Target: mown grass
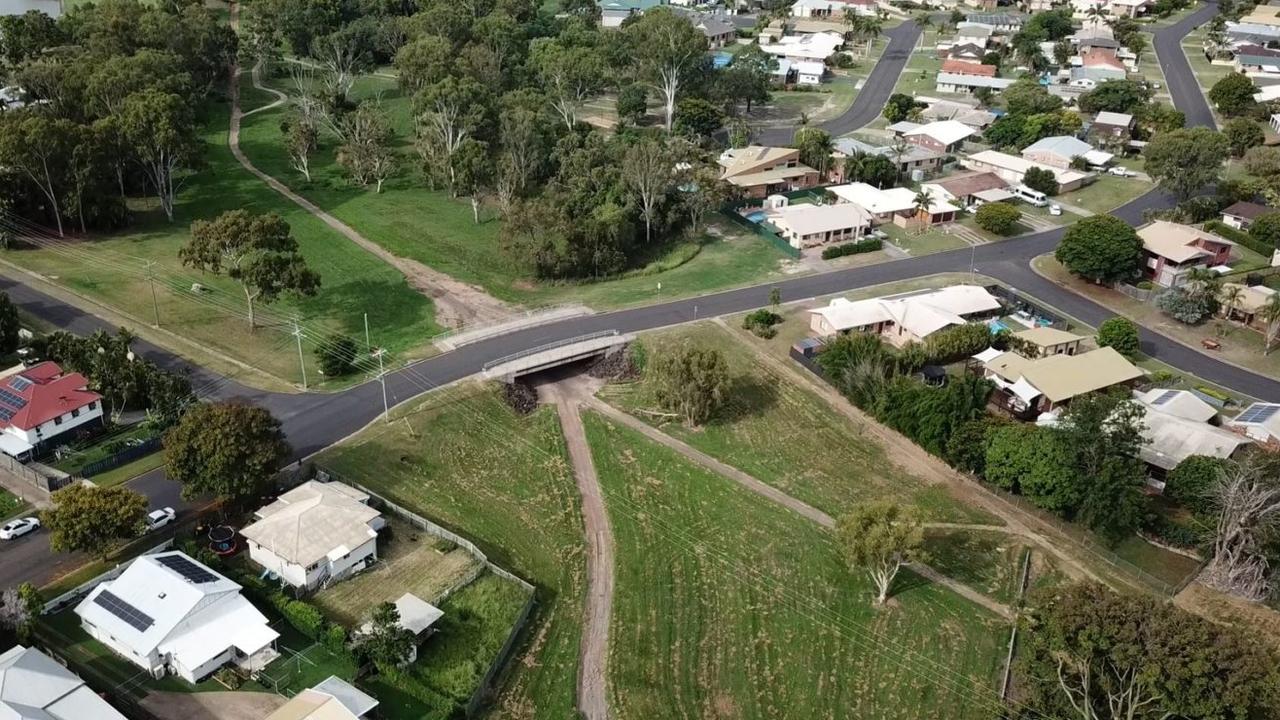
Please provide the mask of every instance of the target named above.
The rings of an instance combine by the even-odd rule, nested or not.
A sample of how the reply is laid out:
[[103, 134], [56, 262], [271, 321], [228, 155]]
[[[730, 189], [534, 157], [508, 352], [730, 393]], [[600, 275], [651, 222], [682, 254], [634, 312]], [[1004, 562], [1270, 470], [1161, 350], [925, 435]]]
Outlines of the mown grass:
[[[213, 368], [234, 373], [245, 372], [224, 357], [247, 364], [267, 375], [291, 383], [300, 380], [299, 361], [287, 319], [296, 315], [310, 331], [305, 349], [309, 380], [314, 384], [320, 377], [314, 362], [312, 339], [322, 340], [329, 332], [363, 335], [363, 316], [367, 311], [372, 339], [394, 353], [422, 353], [428, 337], [440, 330], [434, 323], [432, 300], [409, 287], [402, 274], [360, 248], [266, 186], [238, 165], [227, 146], [228, 105], [211, 105], [203, 122], [204, 166], [184, 182], [173, 224], [148, 202], [140, 202], [134, 225], [125, 231], [74, 242], [71, 248], [9, 250], [1, 258], [42, 275], [52, 283], [100, 304], [127, 319], [144, 336]], [[243, 294], [238, 285], [227, 279], [183, 269], [177, 255], [193, 220], [213, 217], [232, 209], [277, 213], [289, 223], [309, 265], [321, 275], [322, 287], [317, 297], [300, 299], [285, 298], [266, 308], [260, 304], [259, 329], [251, 332], [246, 320]], [[161, 328], [186, 340], [150, 330], [154, 310], [145, 270], [145, 260], [154, 261]], [[208, 292], [193, 294], [189, 289], [198, 281]]]
[[822, 528], [688, 462], [631, 431], [590, 413], [583, 416], [616, 540], [615, 594], [611, 626], [610, 695], [617, 718], [694, 717], [771, 718], [919, 718], [923, 717], [986, 718], [996, 714], [994, 686], [1003, 655], [1004, 624], [984, 610], [907, 572], [900, 576], [893, 599], [884, 609], [872, 607], [872, 591], [863, 574], [850, 572], [841, 559], [832, 535]]
[[[460, 280], [481, 286], [494, 297], [531, 306], [578, 302], [602, 308], [688, 295], [765, 279], [778, 273], [785, 256], [763, 241], [723, 224], [717, 234], [699, 238], [700, 251], [686, 263], [687, 248], [678, 245], [627, 276], [594, 283], [549, 283], [534, 281], [525, 269], [515, 264], [501, 248], [501, 222], [492, 208], [481, 208], [481, 223], [475, 222], [468, 198], [453, 199], [443, 190], [428, 190], [419, 172], [421, 161], [414, 147], [412, 100], [401, 92], [394, 79], [367, 75], [356, 82], [353, 98], [377, 98], [393, 123], [400, 165], [381, 193], [353, 186], [335, 160], [336, 142], [327, 134], [322, 137], [322, 146], [312, 160], [310, 182], [290, 166], [279, 126], [289, 109], [281, 107], [244, 118], [240, 146], [255, 166], [281, 181], [394, 254], [418, 261]], [[274, 79], [269, 84], [284, 92], [294, 91], [289, 81]], [[251, 86], [246, 78], [241, 87]]]
[[603, 392], [604, 398], [690, 445], [836, 517], [862, 502], [889, 498], [919, 506], [930, 519], [964, 522], [1000, 522], [950, 496], [944, 488], [930, 485], [898, 468], [866, 428], [836, 412], [827, 403], [759, 359], [741, 340], [715, 325], [705, 323], [647, 336], [643, 341], [650, 358], [682, 344], [719, 349], [729, 365], [731, 381], [724, 407], [704, 426], [692, 429], [677, 422], [665, 422], [640, 410], [657, 408], [651, 384], [646, 381], [608, 387]]
[[322, 454], [317, 462], [348, 480], [357, 482], [439, 523], [451, 527], [480, 546], [493, 561], [536, 585], [538, 606], [525, 645], [513, 663], [512, 679], [498, 701], [501, 716], [517, 718], [568, 717], [573, 711], [582, 606], [584, 561], [577, 490], [567, 464], [563, 440], [554, 412], [546, 408], [520, 418], [505, 405], [491, 386], [467, 385], [428, 396], [425, 401], [393, 413], [393, 423], [373, 427]]
[[6, 490], [0, 488], [0, 519], [7, 519], [17, 514], [21, 511], [26, 508], [27, 504], [20, 498]]

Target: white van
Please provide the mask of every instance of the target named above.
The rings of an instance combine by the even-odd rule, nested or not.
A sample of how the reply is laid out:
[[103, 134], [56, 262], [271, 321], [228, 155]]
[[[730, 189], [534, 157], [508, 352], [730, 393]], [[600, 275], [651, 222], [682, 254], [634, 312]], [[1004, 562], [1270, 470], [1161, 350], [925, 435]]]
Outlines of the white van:
[[1027, 187], [1023, 185], [1019, 184], [1012, 189], [1012, 194], [1025, 202], [1036, 207], [1045, 207], [1048, 203], [1048, 199], [1045, 194]]

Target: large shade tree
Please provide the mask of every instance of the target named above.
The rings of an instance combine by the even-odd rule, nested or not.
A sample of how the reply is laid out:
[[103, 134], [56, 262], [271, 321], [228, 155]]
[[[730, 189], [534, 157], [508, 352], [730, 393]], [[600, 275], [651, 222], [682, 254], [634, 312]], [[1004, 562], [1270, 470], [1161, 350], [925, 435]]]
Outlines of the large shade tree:
[[1086, 218], [1071, 226], [1067, 231], [1055, 252], [1055, 257], [1071, 272], [1098, 283], [1122, 281], [1134, 278], [1139, 272], [1142, 255], [1142, 243], [1135, 230], [1121, 219], [1108, 215], [1099, 215]]
[[837, 529], [841, 549], [849, 566], [866, 572], [876, 588], [876, 604], [883, 604], [888, 597], [894, 580], [903, 564], [923, 558], [923, 528], [913, 509], [893, 503], [874, 503], [856, 508], [838, 521]]
[[705, 37], [686, 19], [665, 8], [659, 8], [645, 13], [624, 31], [637, 73], [656, 89], [662, 98], [664, 109], [664, 127], [669, 133], [673, 127], [676, 105], [680, 92], [699, 70], [705, 69], [708, 60], [705, 54], [707, 45]]
[[253, 496], [263, 490], [291, 452], [279, 421], [266, 409], [239, 403], [207, 403], [194, 406], [164, 435], [165, 468], [169, 477], [181, 484], [184, 497], [192, 498], [208, 494], [227, 501]]

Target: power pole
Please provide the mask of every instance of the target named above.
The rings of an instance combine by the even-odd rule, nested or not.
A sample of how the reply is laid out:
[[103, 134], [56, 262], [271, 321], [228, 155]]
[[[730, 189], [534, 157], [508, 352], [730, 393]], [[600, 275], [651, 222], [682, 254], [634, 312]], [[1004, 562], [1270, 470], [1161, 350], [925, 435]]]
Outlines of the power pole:
[[363, 315], [365, 335], [366, 339], [366, 352], [372, 352], [370, 340], [369, 326], [368, 321], [368, 315], [366, 311]]
[[302, 334], [296, 318], [293, 322], [293, 334], [296, 339], [300, 365], [302, 381], [302, 385], [304, 392], [307, 388], [307, 379], [305, 367], [305, 363], [302, 346]]
[[156, 262], [152, 260], [147, 260], [145, 265], [146, 275], [150, 289], [151, 298], [153, 302], [154, 327], [160, 328], [160, 320], [158, 310], [158, 304], [154, 284], [154, 275], [153, 268]]
[[389, 407], [387, 397], [385, 381], [385, 371], [383, 361], [383, 357], [386, 349], [380, 348], [372, 354], [378, 359], [379, 365], [379, 373], [378, 378], [381, 384], [382, 396], [384, 407], [384, 422], [389, 423]]

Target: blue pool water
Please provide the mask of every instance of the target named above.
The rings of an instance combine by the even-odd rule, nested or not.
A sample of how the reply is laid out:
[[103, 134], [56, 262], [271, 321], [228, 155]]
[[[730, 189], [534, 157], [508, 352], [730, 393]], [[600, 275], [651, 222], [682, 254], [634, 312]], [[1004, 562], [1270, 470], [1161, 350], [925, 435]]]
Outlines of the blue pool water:
[[753, 223], [759, 224], [765, 220], [767, 216], [764, 211], [756, 211], [746, 215], [746, 219]]
[[1003, 330], [1010, 330], [1010, 328], [997, 318], [988, 322], [988, 324], [991, 334], [996, 334]]

